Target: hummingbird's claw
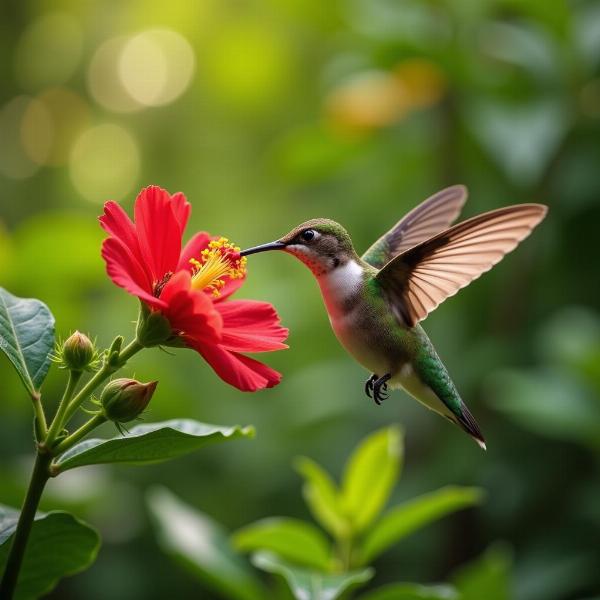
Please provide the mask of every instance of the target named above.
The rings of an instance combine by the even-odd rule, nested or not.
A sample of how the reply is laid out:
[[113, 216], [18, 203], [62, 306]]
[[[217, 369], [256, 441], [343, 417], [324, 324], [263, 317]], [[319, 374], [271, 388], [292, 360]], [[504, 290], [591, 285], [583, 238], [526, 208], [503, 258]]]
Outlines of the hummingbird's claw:
[[387, 392], [388, 387], [386, 382], [391, 378], [391, 374], [388, 373], [377, 379], [372, 383], [373, 389], [373, 398], [376, 404], [380, 405], [381, 401], [385, 400], [390, 396]]
[[372, 374], [369, 378], [365, 383], [365, 387], [364, 387], [366, 395], [370, 398], [372, 398], [371, 392], [373, 391], [373, 387], [375, 382], [378, 378], [377, 374]]

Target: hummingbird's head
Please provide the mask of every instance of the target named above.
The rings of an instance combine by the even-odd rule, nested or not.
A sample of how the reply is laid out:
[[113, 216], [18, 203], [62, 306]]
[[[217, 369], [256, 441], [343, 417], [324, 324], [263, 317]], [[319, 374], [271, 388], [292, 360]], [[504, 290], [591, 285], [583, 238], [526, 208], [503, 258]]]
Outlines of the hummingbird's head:
[[309, 267], [316, 276], [322, 275], [357, 258], [348, 232], [339, 224], [333, 220], [319, 218], [307, 221], [296, 227], [280, 239], [273, 242], [250, 248], [241, 252], [241, 256], [272, 250], [282, 250], [296, 256]]

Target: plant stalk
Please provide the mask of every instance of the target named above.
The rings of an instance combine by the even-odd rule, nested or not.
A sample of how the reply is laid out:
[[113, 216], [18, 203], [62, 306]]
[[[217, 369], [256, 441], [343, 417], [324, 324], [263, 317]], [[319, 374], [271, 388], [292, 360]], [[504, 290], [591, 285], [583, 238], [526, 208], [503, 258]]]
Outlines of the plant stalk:
[[0, 600], [12, 600], [15, 591], [28, 540], [36, 513], [45, 485], [49, 478], [49, 466], [52, 457], [48, 454], [38, 452], [36, 458], [28, 490], [22, 507], [17, 526], [6, 563], [6, 567], [0, 583]]
[[78, 429], [66, 438], [61, 441], [53, 450], [53, 455], [58, 455], [63, 453], [97, 427], [106, 421], [106, 418], [101, 414], [97, 414], [87, 421]]
[[349, 572], [353, 566], [352, 562], [353, 548], [353, 539], [351, 534], [342, 537], [338, 539], [338, 550], [339, 556], [342, 566], [342, 572]]
[[83, 373], [80, 371], [69, 371], [68, 382], [56, 413], [48, 431], [48, 432], [45, 442], [48, 447], [51, 447], [56, 438], [64, 427], [65, 419], [65, 414], [80, 378]]
[[36, 441], [40, 442], [40, 441], [45, 439], [48, 431], [47, 423], [45, 414], [41, 400], [40, 392], [36, 392], [31, 395], [35, 417], [35, 427]]

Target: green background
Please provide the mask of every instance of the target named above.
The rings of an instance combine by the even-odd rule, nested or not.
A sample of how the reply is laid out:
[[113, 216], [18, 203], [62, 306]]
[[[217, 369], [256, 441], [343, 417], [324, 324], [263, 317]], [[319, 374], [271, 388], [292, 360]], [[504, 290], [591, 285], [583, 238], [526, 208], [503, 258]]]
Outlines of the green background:
[[[130, 211], [137, 191], [149, 183], [185, 193], [194, 207], [188, 233], [204, 229], [248, 246], [276, 239], [303, 220], [324, 216], [345, 224], [360, 252], [422, 199], [448, 184], [465, 183], [471, 192], [464, 217], [512, 203], [534, 201], [549, 204], [550, 214], [530, 239], [492, 271], [431, 315], [424, 325], [487, 437], [488, 453], [482, 453], [467, 436], [398, 392], [378, 408], [362, 394], [365, 372], [345, 355], [333, 336], [311, 272], [291, 257], [274, 253], [250, 259], [248, 281], [237, 296], [271, 301], [290, 330], [290, 349], [265, 358], [285, 375], [280, 387], [251, 395], [227, 387], [194, 352], [151, 350], [131, 362], [130, 375], [161, 381], [145, 420], [188, 417], [211, 423], [256, 425], [257, 439], [215, 446], [169, 464], [142, 468], [94, 467], [71, 472], [50, 483], [42, 508], [69, 508], [99, 528], [105, 543], [93, 568], [61, 584], [52, 598], [119, 598], [210, 597], [189, 574], [165, 558], [153, 537], [144, 502], [145, 490], [159, 482], [232, 530], [271, 514], [309, 519], [291, 461], [300, 454], [312, 457], [336, 474], [358, 440], [385, 423], [401, 422], [406, 430], [406, 466], [395, 502], [449, 484], [482, 486], [488, 495], [483, 507], [461, 513], [418, 533], [376, 562], [375, 586], [391, 581], [438, 582], [499, 539], [513, 549], [513, 594], [517, 600], [589, 599], [600, 591], [600, 298], [598, 280], [600, 204], [600, 11], [598, 3], [526, 0], [343, 0], [55, 1], [2, 2], [0, 21], [0, 284], [16, 295], [42, 298], [55, 314], [62, 337], [77, 327], [106, 344], [117, 334], [131, 334], [138, 304], [107, 280], [99, 251], [103, 235], [96, 221], [104, 199], [116, 199]], [[0, 500], [18, 506], [25, 489], [32, 449], [30, 404], [7, 360], [0, 358]], [[44, 389], [50, 405], [60, 392], [64, 375], [53, 368]]]

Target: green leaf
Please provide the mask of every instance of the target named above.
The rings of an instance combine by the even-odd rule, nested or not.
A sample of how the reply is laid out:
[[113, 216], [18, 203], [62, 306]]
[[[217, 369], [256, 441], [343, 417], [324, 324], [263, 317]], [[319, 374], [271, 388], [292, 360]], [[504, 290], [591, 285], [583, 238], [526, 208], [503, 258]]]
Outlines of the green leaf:
[[[38, 513], [33, 524], [20, 575], [14, 600], [22, 600], [38, 598], [50, 592], [61, 578], [75, 574], [89, 567], [94, 561], [100, 545], [100, 538], [95, 530], [69, 513], [61, 511], [54, 511], [46, 514]], [[4, 571], [13, 535], [15, 531], [19, 515], [18, 511], [0, 504], [0, 573]]]
[[323, 574], [318, 572], [291, 566], [271, 554], [262, 552], [252, 555], [252, 562], [258, 568], [270, 573], [279, 575], [284, 578], [296, 600], [335, 600], [341, 597], [344, 593], [365, 583], [373, 577], [374, 571], [369, 568], [338, 575]]
[[33, 395], [38, 391], [48, 371], [50, 364], [50, 354], [54, 345], [54, 318], [46, 305], [39, 300], [18, 298], [0, 287], [0, 349], [4, 352], [15, 368], [28, 392]]
[[148, 505], [157, 529], [159, 543], [163, 550], [177, 559], [192, 573], [213, 589], [235, 600], [261, 600], [267, 596], [267, 592], [250, 567], [231, 547], [227, 533], [221, 525], [213, 520], [209, 516], [194, 509], [180, 500], [165, 488], [154, 488], [147, 496]]
[[350, 524], [341, 511], [339, 493], [336, 485], [327, 472], [315, 462], [308, 458], [300, 457], [296, 462], [296, 470], [304, 477], [303, 496], [311, 512], [316, 520], [333, 535], [337, 538], [348, 536]]
[[447, 585], [425, 586], [417, 584], [407, 583], [401, 583], [399, 584], [391, 584], [375, 590], [365, 595], [361, 596], [359, 600], [459, 600], [459, 593], [451, 586]]
[[273, 517], [261, 520], [243, 528], [233, 535], [233, 544], [239, 550], [244, 551], [267, 550], [275, 553], [281, 557], [294, 563], [326, 571], [331, 568], [331, 553], [328, 541], [319, 529], [308, 523], [297, 519]]
[[178, 419], [162, 422], [135, 426], [127, 433], [108, 439], [90, 439], [77, 444], [58, 458], [53, 466], [54, 473], [59, 473], [76, 467], [104, 463], [148, 464], [161, 462], [190, 453], [208, 444], [243, 437], [253, 437], [255, 430], [251, 427], [243, 427], [237, 426], [225, 427], [206, 424], [186, 419]]
[[376, 518], [386, 503], [399, 474], [403, 450], [402, 433], [400, 429], [394, 426], [380, 430], [367, 437], [356, 449], [347, 464], [342, 483], [341, 502], [344, 512], [350, 520], [355, 531], [362, 531]]
[[393, 508], [384, 515], [368, 533], [362, 545], [360, 556], [361, 562], [367, 564], [391, 546], [429, 523], [457, 510], [480, 503], [482, 499], [482, 492], [476, 488], [471, 488], [448, 486], [431, 493], [423, 495]]
[[510, 600], [514, 599], [510, 578], [511, 556], [509, 551], [503, 546], [498, 545], [489, 549], [476, 561], [460, 570], [454, 578], [454, 582], [460, 593], [461, 600], [480, 600], [484, 598], [488, 600]]

